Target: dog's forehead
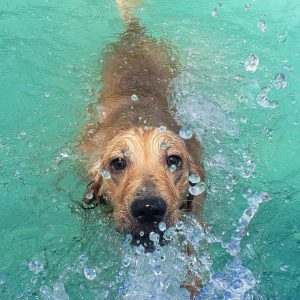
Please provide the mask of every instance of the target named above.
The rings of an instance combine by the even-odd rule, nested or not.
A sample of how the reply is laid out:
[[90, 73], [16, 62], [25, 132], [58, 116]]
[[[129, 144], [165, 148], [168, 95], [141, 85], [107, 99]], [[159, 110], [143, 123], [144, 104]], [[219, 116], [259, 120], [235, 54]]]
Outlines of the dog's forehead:
[[146, 150], [151, 152], [152, 151], [157, 153], [157, 151], [162, 153], [166, 151], [166, 150], [177, 149], [180, 151], [184, 151], [186, 147], [183, 141], [178, 135], [173, 132], [167, 130], [165, 131], [161, 131], [160, 128], [155, 128], [151, 127], [146, 130], [142, 128], [137, 128], [131, 129], [125, 132], [122, 132], [117, 135], [111, 140], [109, 148], [111, 153], [122, 155], [132, 153], [142, 153]]

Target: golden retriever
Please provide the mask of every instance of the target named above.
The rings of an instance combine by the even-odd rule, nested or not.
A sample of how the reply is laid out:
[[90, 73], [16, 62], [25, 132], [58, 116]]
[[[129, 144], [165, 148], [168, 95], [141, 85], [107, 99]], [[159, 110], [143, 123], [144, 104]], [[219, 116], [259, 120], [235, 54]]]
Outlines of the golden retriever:
[[132, 15], [131, 5], [122, 0], [117, 0], [118, 5], [125, 24], [125, 29], [118, 41], [110, 45], [105, 52], [102, 74], [103, 87], [99, 96], [99, 110], [93, 114], [91, 125], [86, 128], [80, 140], [80, 148], [87, 160], [88, 174], [92, 180], [88, 187], [84, 197], [85, 203], [98, 202], [109, 202], [113, 208], [113, 215], [117, 230], [137, 234], [141, 231], [148, 233], [152, 231], [158, 231], [158, 223], [163, 222], [168, 226], [172, 226], [180, 217], [180, 210], [191, 210], [199, 217], [203, 202], [203, 194], [195, 197], [189, 193], [189, 175], [198, 174], [202, 181], [204, 177], [204, 169], [202, 165], [202, 150], [194, 135], [191, 139], [182, 139], [179, 134], [180, 127], [174, 119], [174, 111], [169, 110], [168, 101], [172, 79], [178, 75], [179, 65], [169, 46], [147, 35], [144, 29]]

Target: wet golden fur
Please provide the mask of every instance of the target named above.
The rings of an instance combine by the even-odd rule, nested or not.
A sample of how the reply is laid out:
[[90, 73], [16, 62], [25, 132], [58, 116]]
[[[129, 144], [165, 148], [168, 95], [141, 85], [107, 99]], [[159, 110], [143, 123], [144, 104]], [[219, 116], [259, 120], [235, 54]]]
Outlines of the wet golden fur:
[[[102, 72], [103, 87], [99, 97], [99, 109], [92, 114], [90, 123], [80, 139], [80, 149], [85, 156], [88, 173], [92, 181], [88, 188], [87, 193], [93, 192], [94, 196], [93, 200], [101, 201], [103, 197], [110, 202], [114, 210], [113, 214], [117, 229], [121, 231], [138, 232], [141, 228], [130, 214], [130, 205], [137, 196], [161, 196], [167, 204], [167, 213], [164, 220], [168, 225], [172, 225], [180, 216], [180, 209], [193, 209], [194, 213], [200, 214], [203, 197], [193, 198], [188, 193], [189, 184], [188, 179], [189, 174], [197, 172], [203, 180], [202, 153], [201, 148], [195, 138], [188, 140], [181, 139], [178, 134], [180, 128], [174, 119], [173, 114], [168, 107], [169, 90], [171, 81], [178, 73], [178, 63], [168, 46], [148, 36], [137, 20], [129, 18], [126, 23], [126, 29], [121, 35], [119, 40], [108, 47], [104, 56], [104, 62]], [[180, 156], [183, 162], [182, 167], [171, 173], [166, 163], [167, 156], [175, 154]], [[110, 169], [110, 162], [115, 158], [121, 157], [126, 161], [126, 170], [116, 172]], [[104, 179], [100, 172], [101, 168], [107, 170], [111, 173], [111, 179]], [[131, 100], [131, 94], [136, 94], [139, 98], [137, 102]], [[162, 148], [162, 143], [168, 144], [167, 150]], [[166, 126], [166, 131], [158, 129], [162, 126]], [[196, 206], [191, 204], [192, 200], [197, 202]], [[90, 201], [85, 198], [86, 203]]]

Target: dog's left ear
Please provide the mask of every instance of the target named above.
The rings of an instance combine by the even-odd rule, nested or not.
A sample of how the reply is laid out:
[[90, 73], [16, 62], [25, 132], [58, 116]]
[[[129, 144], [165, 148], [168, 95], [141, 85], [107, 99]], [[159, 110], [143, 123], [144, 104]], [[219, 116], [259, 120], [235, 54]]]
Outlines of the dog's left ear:
[[84, 193], [83, 202], [87, 203], [85, 204], [90, 204], [93, 202], [101, 203], [106, 204], [106, 203], [102, 195], [99, 195], [99, 192], [101, 188], [102, 182], [102, 177], [100, 174], [96, 174], [94, 178], [87, 186], [86, 192]]

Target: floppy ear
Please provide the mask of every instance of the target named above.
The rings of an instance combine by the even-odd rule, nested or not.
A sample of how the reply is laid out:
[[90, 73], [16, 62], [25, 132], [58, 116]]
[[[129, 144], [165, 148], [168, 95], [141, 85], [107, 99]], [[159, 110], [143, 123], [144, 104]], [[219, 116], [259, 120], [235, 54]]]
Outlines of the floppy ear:
[[102, 177], [99, 173], [95, 175], [94, 178], [87, 186], [86, 192], [84, 193], [83, 200], [86, 204], [90, 204], [93, 202], [97, 202], [97, 204], [106, 204], [106, 202], [104, 198], [99, 192], [101, 188], [102, 182]]

